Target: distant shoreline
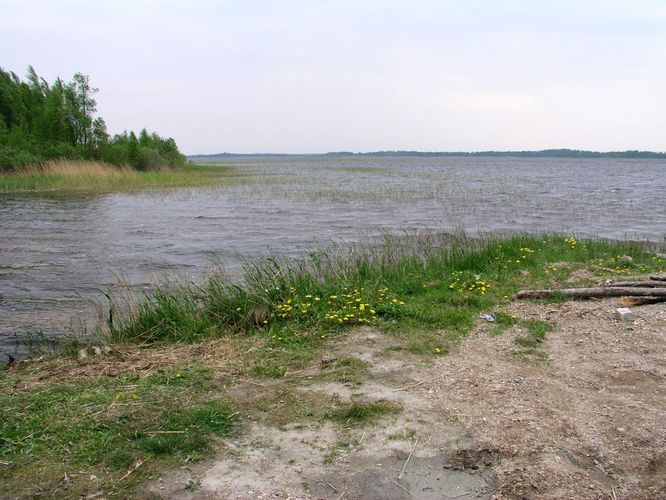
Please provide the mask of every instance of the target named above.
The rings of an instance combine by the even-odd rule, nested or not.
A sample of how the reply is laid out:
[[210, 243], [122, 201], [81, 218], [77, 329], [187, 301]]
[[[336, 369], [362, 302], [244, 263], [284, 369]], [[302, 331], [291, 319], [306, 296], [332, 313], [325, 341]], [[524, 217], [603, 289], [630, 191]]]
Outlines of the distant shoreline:
[[534, 158], [614, 158], [637, 159], [666, 159], [666, 152], [641, 151], [635, 150], [602, 152], [582, 150], [562, 149], [550, 149], [535, 151], [489, 151], [467, 152], [435, 152], [413, 151], [381, 151], [356, 153], [343, 151], [339, 152], [313, 153], [232, 153], [225, 152], [221, 153], [187, 155], [189, 160], [202, 159], [244, 157], [344, 157], [394, 157], [399, 156], [422, 157], [511, 157]]

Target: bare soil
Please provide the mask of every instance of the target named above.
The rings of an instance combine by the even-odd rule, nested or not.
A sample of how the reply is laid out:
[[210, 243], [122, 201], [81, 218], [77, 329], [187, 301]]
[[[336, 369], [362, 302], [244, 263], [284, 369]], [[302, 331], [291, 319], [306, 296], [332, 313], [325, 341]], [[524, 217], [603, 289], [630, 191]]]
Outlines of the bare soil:
[[[520, 325], [494, 336], [492, 324], [480, 319], [473, 333], [447, 355], [428, 360], [406, 353], [394, 338], [367, 328], [355, 331], [328, 351], [321, 363], [285, 380], [235, 386], [227, 396], [248, 402], [270, 400], [260, 413], [247, 404], [246, 427], [238, 436], [221, 441], [217, 459], [177, 470], [150, 483], [146, 492], [162, 498], [231, 498], [346, 499], [567, 498], [614, 499], [666, 498], [666, 306], [660, 304], [635, 308], [636, 320], [630, 323], [614, 319], [616, 300], [543, 304], [513, 302], [505, 310], [522, 320], [541, 319], [554, 327], [538, 350], [526, 350], [513, 341], [527, 333]], [[388, 400], [402, 406], [402, 412], [382, 417], [378, 422], [359, 426], [335, 424], [321, 417], [301, 418], [285, 424], [280, 417], [292, 411], [293, 403], [273, 396], [286, 389], [316, 407], [352, 401]], [[320, 378], [328, 361], [351, 356], [369, 364], [362, 384]]]

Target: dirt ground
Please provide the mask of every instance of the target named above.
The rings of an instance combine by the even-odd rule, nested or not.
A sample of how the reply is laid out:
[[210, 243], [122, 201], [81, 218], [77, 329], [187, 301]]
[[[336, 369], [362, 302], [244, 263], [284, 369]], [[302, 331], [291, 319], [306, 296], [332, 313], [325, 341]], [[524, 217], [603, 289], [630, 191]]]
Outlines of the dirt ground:
[[[403, 407], [399, 414], [384, 416], [376, 424], [350, 428], [318, 418], [279, 425], [274, 422], [280, 411], [289, 410], [279, 399], [264, 414], [247, 414], [248, 424], [239, 436], [222, 441], [217, 459], [177, 470], [151, 482], [146, 493], [165, 498], [410, 499], [529, 498], [651, 499], [666, 498], [666, 308], [665, 304], [636, 307], [634, 323], [615, 320], [616, 300], [542, 304], [513, 302], [505, 310], [523, 320], [540, 319], [554, 326], [538, 351], [526, 352], [513, 340], [526, 334], [519, 325], [493, 336], [493, 325], [480, 318], [474, 332], [448, 354], [429, 361], [396, 349], [398, 340], [367, 328], [355, 331], [332, 348], [323, 361], [352, 356], [370, 364], [368, 378], [361, 384], [317, 380], [320, 364], [300, 373], [302, 383], [296, 385], [301, 395], [320, 394], [338, 401], [386, 399]], [[233, 387], [234, 395], [256, 400], [277, 392], [284, 381]]]

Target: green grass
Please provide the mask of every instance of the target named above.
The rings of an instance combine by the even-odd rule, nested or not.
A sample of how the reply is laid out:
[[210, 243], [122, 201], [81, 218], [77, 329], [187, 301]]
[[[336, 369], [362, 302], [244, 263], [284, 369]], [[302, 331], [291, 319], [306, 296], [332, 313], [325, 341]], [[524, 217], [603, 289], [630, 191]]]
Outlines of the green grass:
[[340, 405], [332, 411], [325, 415], [326, 418], [338, 423], [346, 425], [362, 426], [374, 423], [383, 416], [397, 413], [401, 411], [401, 407], [391, 402], [381, 400], [373, 402], [352, 402]]
[[[148, 377], [125, 375], [117, 377], [92, 377], [65, 383], [53, 382], [31, 390], [13, 390], [6, 385], [0, 393], [0, 459], [12, 465], [0, 467], [0, 496], [9, 494], [15, 489], [31, 495], [47, 492], [49, 496], [74, 496], [102, 488], [111, 493], [125, 491], [147, 474], [178, 463], [201, 459], [208, 453], [213, 438], [230, 434], [235, 426], [232, 412], [226, 404], [210, 394], [209, 370], [197, 364], [167, 368]], [[121, 479], [133, 465], [148, 459], [146, 465], [125, 479]], [[97, 470], [98, 482], [91, 484], [88, 476], [77, 472], [93, 469]], [[61, 480], [67, 473], [71, 479], [65, 484]]]
[[534, 319], [522, 322], [524, 327], [528, 330], [528, 336], [520, 336], [515, 339], [515, 343], [523, 347], [532, 348], [537, 349], [546, 339], [547, 334], [552, 328], [550, 324], [540, 320], [532, 320]]
[[[445, 244], [432, 241], [416, 246], [411, 242], [388, 238], [382, 247], [356, 248], [344, 253], [315, 252], [296, 260], [272, 258], [259, 262], [246, 263], [242, 283], [230, 283], [221, 275], [213, 275], [206, 283], [185, 285], [175, 290], [161, 289], [144, 300], [131, 315], [120, 316], [112, 333], [115, 340], [153, 344], [189, 342], [222, 335], [257, 335], [268, 340], [273, 352], [307, 354], [308, 350], [356, 325], [372, 325], [408, 341], [408, 349], [415, 353], [444, 353], [473, 327], [480, 312], [492, 310], [504, 304], [520, 288], [555, 286], [562, 278], [562, 271], [553, 272], [553, 263], [568, 262], [570, 273], [581, 268], [595, 269], [626, 255], [631, 256], [633, 269], [644, 273], [666, 269], [666, 259], [651, 254], [638, 244], [622, 243], [595, 240], [571, 244], [572, 239], [559, 236], [518, 236], [487, 241], [460, 240]], [[253, 370], [258, 377], [281, 377], [280, 354], [275, 362], [269, 357]], [[510, 325], [512, 321], [499, 315], [498, 329]]]
[[518, 347], [514, 350], [512, 354], [519, 359], [527, 363], [541, 363], [548, 360], [548, 354], [541, 349], [542, 345], [546, 340], [548, 332], [553, 328], [550, 324], [541, 320], [529, 319], [520, 322], [520, 326], [526, 329], [528, 333], [514, 338], [514, 342]]
[[509, 328], [517, 324], [518, 320], [515, 315], [511, 315], [501, 311], [497, 311], [499, 312], [494, 313], [495, 319], [495, 324], [493, 330], [493, 335], [498, 335], [502, 333]]

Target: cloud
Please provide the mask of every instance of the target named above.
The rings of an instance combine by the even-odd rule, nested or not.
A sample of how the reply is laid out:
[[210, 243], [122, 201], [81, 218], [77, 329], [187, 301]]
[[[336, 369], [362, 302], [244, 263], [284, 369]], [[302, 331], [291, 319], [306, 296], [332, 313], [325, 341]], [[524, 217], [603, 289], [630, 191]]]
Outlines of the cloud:
[[175, 138], [186, 152], [247, 151], [315, 152], [337, 149], [518, 149], [548, 147], [627, 148], [663, 149], [663, 113], [666, 103], [666, 6], [662, 1], [586, 0], [554, 2], [431, 0], [344, 0], [321, 2], [297, 0], [232, 2], [122, 1], [114, 3], [4, 1], [0, 21], [0, 45], [12, 48], [3, 54], [3, 67], [22, 73], [29, 63], [50, 81], [58, 75], [68, 79], [77, 70], [88, 74], [99, 89], [98, 108], [112, 131], [145, 126]]

